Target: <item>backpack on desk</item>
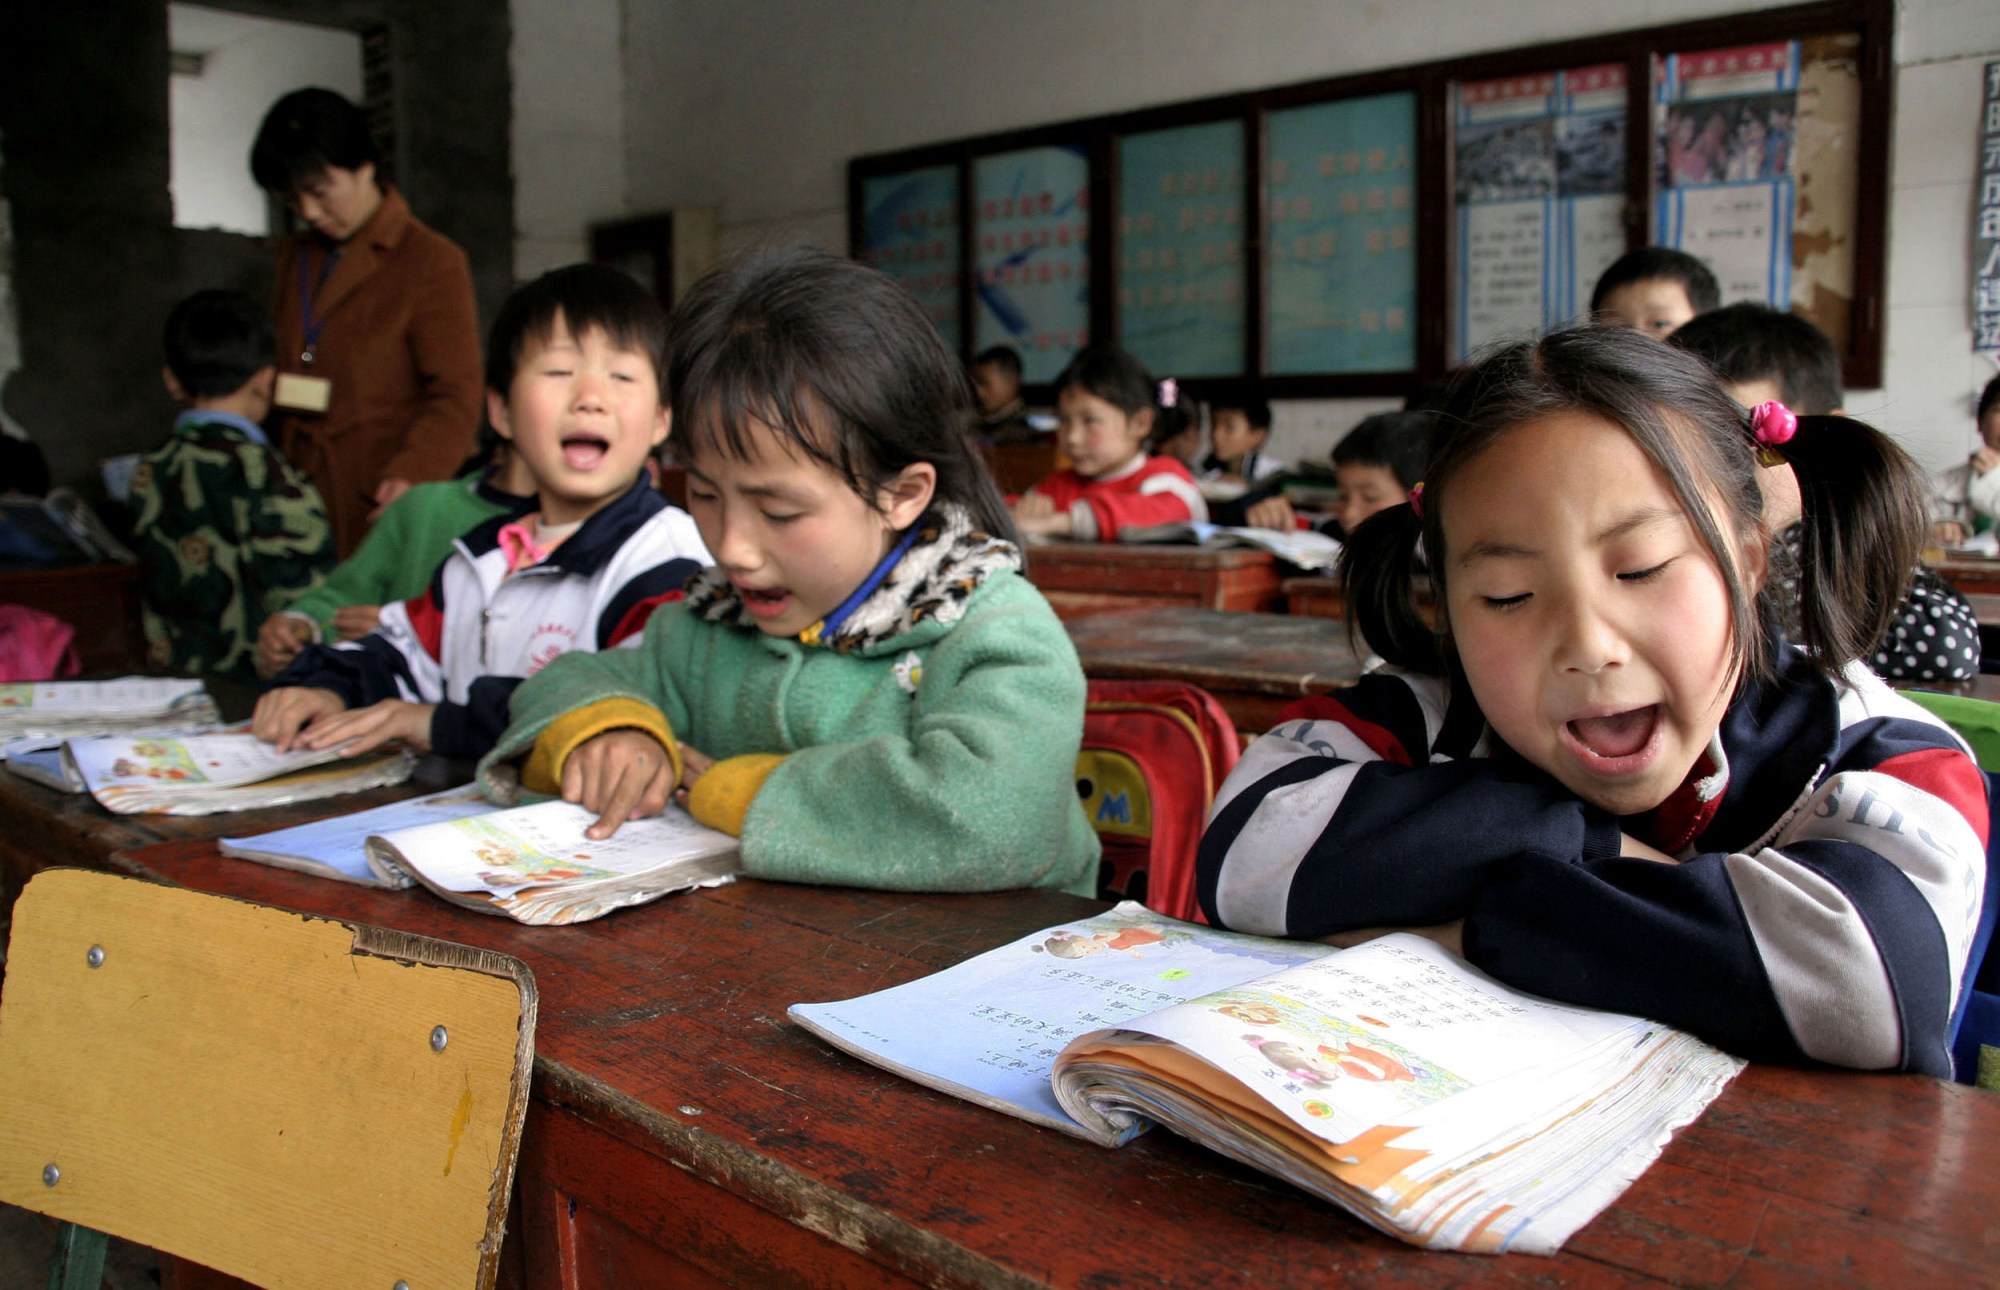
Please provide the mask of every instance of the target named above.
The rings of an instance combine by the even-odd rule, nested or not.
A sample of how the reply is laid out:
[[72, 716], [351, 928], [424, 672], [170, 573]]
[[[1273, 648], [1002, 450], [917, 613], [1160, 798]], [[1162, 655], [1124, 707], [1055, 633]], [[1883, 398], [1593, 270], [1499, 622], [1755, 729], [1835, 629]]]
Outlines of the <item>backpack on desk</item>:
[[1077, 790], [1103, 845], [1099, 893], [1109, 899], [1134, 899], [1159, 912], [1188, 921], [1203, 921], [1194, 894], [1194, 854], [1218, 787], [1238, 758], [1241, 744], [1233, 724], [1214, 697], [1197, 686], [1178, 682], [1090, 680], [1082, 745], [1077, 764]]

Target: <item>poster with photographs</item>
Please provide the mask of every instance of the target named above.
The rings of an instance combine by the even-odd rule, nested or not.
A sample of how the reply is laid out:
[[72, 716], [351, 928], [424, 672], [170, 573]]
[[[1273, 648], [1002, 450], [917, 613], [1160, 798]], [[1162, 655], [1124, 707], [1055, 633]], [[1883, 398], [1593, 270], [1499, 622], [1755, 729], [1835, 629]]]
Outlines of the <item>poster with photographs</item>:
[[959, 173], [957, 166], [946, 164], [865, 179], [862, 184], [863, 245], [861, 259], [891, 275], [916, 297], [944, 338], [954, 349], [960, 345], [959, 290], [960, 286]]
[[1186, 377], [1243, 375], [1246, 356], [1243, 242], [1243, 188], [1244, 124], [1234, 119], [1127, 136], [1120, 141], [1116, 263], [1119, 341], [1156, 373]]
[[1089, 159], [1082, 146], [1049, 146], [977, 158], [973, 168], [973, 230], [975, 257], [974, 353], [996, 344], [1012, 344], [1021, 354], [1026, 382], [1050, 383], [1089, 337]]
[[1455, 256], [1453, 362], [1497, 341], [1537, 333], [1584, 315], [1597, 276], [1626, 249], [1623, 219], [1627, 137], [1627, 69], [1622, 63], [1455, 84], [1452, 98]]
[[1265, 166], [1267, 371], [1271, 374], [1407, 372], [1416, 366], [1415, 168], [1417, 117], [1415, 93], [1399, 92], [1277, 111], [1268, 116]]
[[1799, 112], [1800, 48], [1795, 41], [1669, 55], [1660, 60], [1657, 91], [1657, 181], [1656, 242], [1697, 255], [1714, 271], [1725, 302], [1754, 301], [1782, 309], [1791, 306], [1793, 217], [1796, 201], [1794, 142]]
[[1979, 121], [1980, 161], [1975, 214], [1973, 304], [1974, 351], [2000, 363], [2000, 62], [1990, 62], [1984, 68], [1984, 90]]

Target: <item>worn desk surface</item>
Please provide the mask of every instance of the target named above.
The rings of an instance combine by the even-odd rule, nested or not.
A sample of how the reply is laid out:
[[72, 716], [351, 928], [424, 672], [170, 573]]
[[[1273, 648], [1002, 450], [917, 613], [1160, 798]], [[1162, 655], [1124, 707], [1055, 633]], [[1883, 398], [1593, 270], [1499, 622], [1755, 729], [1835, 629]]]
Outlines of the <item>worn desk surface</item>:
[[1961, 591], [1970, 594], [2000, 594], [2000, 559], [1971, 556], [1948, 556], [1927, 562], [1932, 569]]
[[1194, 546], [1056, 542], [1032, 542], [1026, 549], [1028, 579], [1040, 589], [1060, 616], [1067, 619], [1108, 610], [1151, 605], [1175, 605], [1219, 610], [1266, 611], [1283, 609], [1282, 564], [1268, 552], [1251, 548], [1206, 548]]
[[[1097, 906], [1053, 893], [921, 896], [751, 883], [679, 896], [575, 928], [529, 928], [455, 908], [420, 893], [362, 889], [219, 856], [212, 834], [263, 831], [315, 813], [306, 806], [232, 816], [110, 818], [86, 801], [0, 775], [0, 831], [31, 867], [89, 862], [191, 887], [503, 950], [530, 963], [542, 995], [534, 1105], [523, 1150], [505, 1284], [578, 1287], [670, 1284], [1216, 1286], [1317, 1283], [1613, 1285], [1987, 1279], [2000, 1251], [2000, 1183], [1984, 1145], [2000, 1139], [2000, 1098], [1929, 1080], [1752, 1069], [1557, 1260], [1434, 1255], [1404, 1248], [1302, 1194], [1162, 1133], [1113, 1152], [957, 1101], [838, 1054], [783, 1019], [786, 1005], [882, 989]], [[319, 810], [353, 809], [399, 789], [312, 804]]]
[[1343, 621], [1269, 613], [1242, 613], [1172, 606], [1120, 610], [1069, 620], [1065, 624], [1089, 678], [1183, 680], [1212, 691], [1243, 733], [1267, 730], [1283, 707], [1304, 694], [1323, 692], [1351, 682], [1359, 676], [1361, 660], [1349, 643]]
[[1161, 1132], [1110, 1151], [930, 1091], [831, 1050], [784, 1019], [787, 1004], [879, 990], [1096, 906], [1052, 893], [921, 896], [752, 883], [676, 897], [576, 928], [529, 928], [447, 906], [423, 895], [360, 889], [220, 857], [207, 842], [156, 845], [117, 859], [124, 871], [301, 910], [488, 946], [522, 957], [535, 972], [541, 997], [535, 1089], [519, 1176], [513, 1274], [536, 1286], [696, 1284], [1198, 1286], [1321, 1284], [1516, 1285], [1985, 1283], [2000, 1253], [2000, 1182], [1986, 1147], [2000, 1138], [2000, 1097], [1924, 1079], [1750, 1068], [1622, 1199], [1552, 1259], [1439, 1255], [1410, 1250], [1298, 1192]]

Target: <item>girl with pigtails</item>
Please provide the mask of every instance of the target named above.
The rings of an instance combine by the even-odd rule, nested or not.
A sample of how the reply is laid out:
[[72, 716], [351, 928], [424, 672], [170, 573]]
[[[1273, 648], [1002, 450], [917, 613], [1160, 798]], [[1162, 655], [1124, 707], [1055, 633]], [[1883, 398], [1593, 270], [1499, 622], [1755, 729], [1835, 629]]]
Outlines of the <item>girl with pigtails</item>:
[[[1555, 999], [1653, 1016], [1749, 1058], [1950, 1075], [1948, 1027], [1980, 907], [1988, 820], [1984, 779], [1959, 737], [1862, 666], [1900, 599], [1927, 525], [1922, 474], [1885, 436], [1848, 417], [1795, 417], [1776, 403], [1743, 414], [1698, 360], [1624, 329], [1586, 327], [1494, 352], [1461, 375], [1434, 432], [1421, 485], [1353, 533], [1341, 563], [1352, 624], [1388, 665], [1349, 689], [1302, 702], [1248, 750], [1224, 786], [1199, 851], [1199, 896], [1211, 921], [1236, 930], [1353, 942], [1395, 927], [1426, 931], [1505, 983]], [[1800, 641], [1781, 639], [1763, 592], [1770, 536], [1761, 523], [1760, 463], [1797, 477], [1805, 520]], [[1435, 602], [1428, 617], [1416, 598], [1420, 549]]]

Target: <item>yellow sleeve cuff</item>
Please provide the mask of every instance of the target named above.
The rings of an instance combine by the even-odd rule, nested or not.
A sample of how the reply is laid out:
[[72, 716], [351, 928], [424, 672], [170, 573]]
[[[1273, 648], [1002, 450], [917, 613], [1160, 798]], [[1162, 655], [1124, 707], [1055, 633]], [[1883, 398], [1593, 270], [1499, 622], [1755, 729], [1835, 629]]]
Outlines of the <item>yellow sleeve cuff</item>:
[[547, 794], [560, 793], [561, 773], [569, 755], [590, 739], [615, 729], [637, 729], [656, 738], [667, 752], [677, 784], [683, 768], [678, 744], [663, 714], [649, 704], [630, 698], [619, 697], [601, 700], [565, 714], [551, 722], [537, 738], [521, 771], [522, 786], [530, 791]]
[[688, 810], [699, 823], [741, 838], [748, 809], [768, 777], [784, 759], [784, 754], [747, 754], [716, 762], [698, 778], [689, 792]]

